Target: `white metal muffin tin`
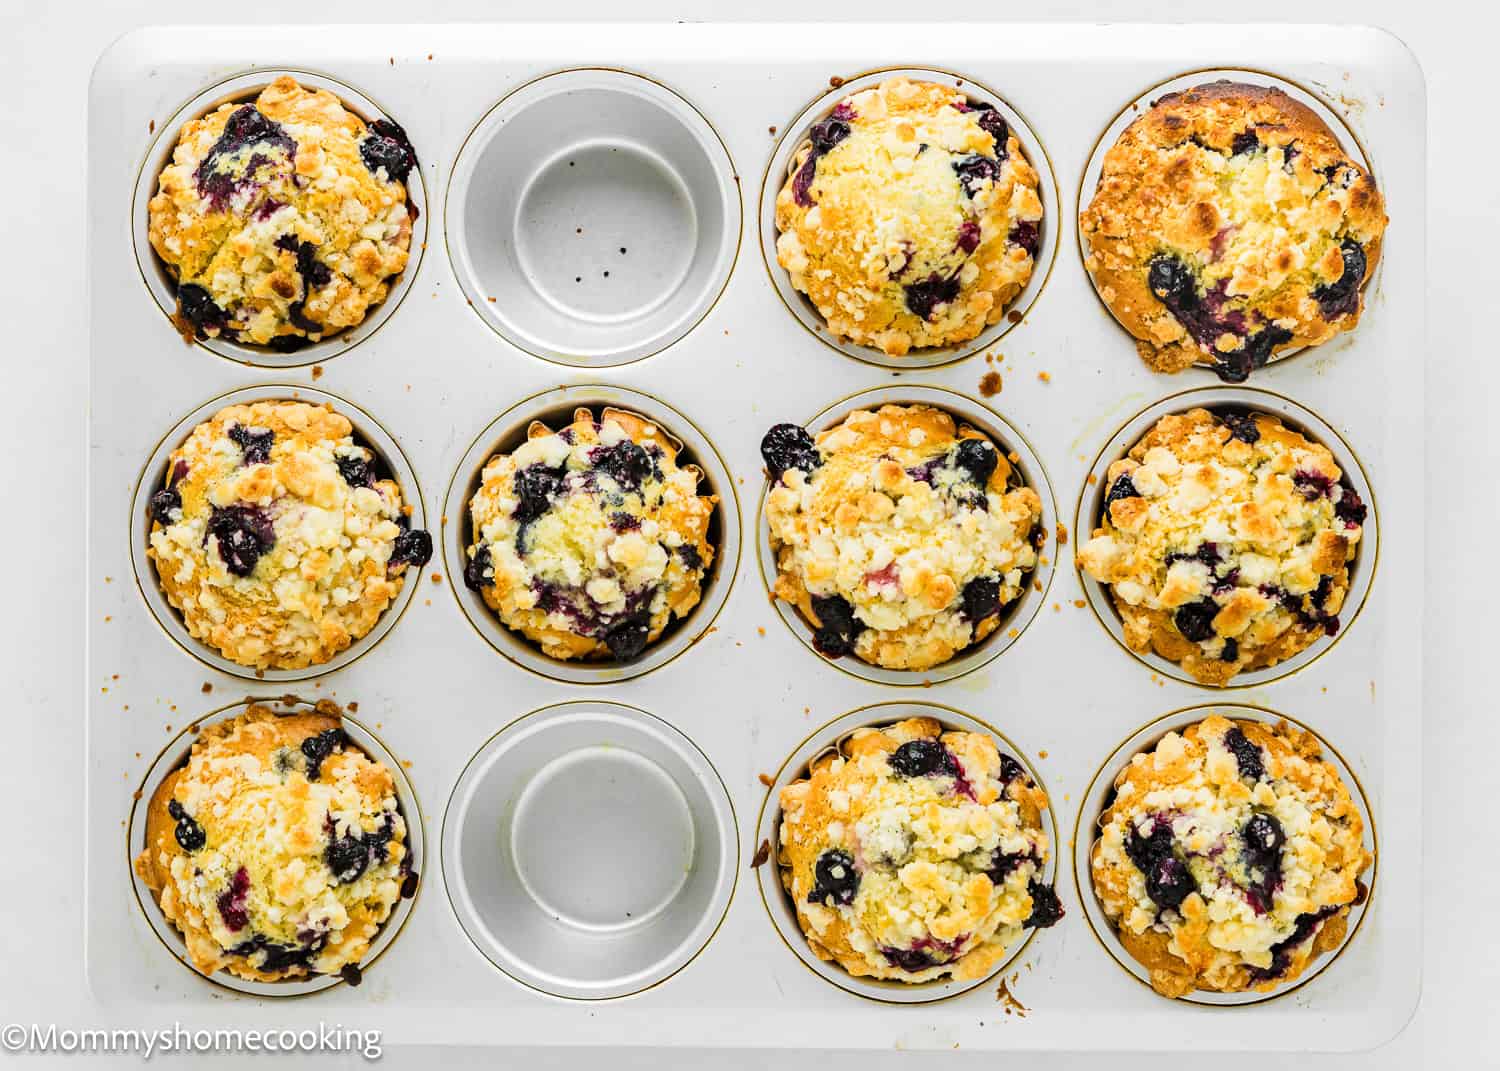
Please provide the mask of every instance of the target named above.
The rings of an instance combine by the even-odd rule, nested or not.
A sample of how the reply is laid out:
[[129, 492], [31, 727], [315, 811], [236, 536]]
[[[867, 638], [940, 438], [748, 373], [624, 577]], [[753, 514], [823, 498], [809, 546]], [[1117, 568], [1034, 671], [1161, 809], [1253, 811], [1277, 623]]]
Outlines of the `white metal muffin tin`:
[[[1358, 27], [468, 25], [447, 27], [233, 28], [144, 30], [115, 43], [96, 69], [90, 94], [91, 427], [89, 431], [87, 977], [103, 1019], [125, 1025], [176, 1019], [195, 1027], [332, 1023], [384, 1032], [387, 1043], [602, 1044], [796, 1047], [1358, 1049], [1389, 1039], [1412, 1013], [1419, 993], [1422, 493], [1424, 88], [1416, 63], [1394, 38]], [[1255, 373], [1249, 383], [1312, 411], [1357, 458], [1380, 522], [1357, 567], [1370, 590], [1345, 635], [1295, 672], [1219, 694], [1142, 663], [1111, 638], [1073, 569], [1077, 507], [1096, 459], [1126, 422], [1169, 395], [1216, 383], [1206, 371], [1153, 375], [1093, 293], [1078, 256], [1074, 206], [1095, 142], [1127, 103], [1181, 74], [1214, 66], [1276, 72], [1325, 100], [1369, 155], [1393, 220], [1358, 332]], [[1229, 1009], [1165, 1001], [1130, 976], [1093, 933], [1069, 872], [1081, 799], [1118, 743], [1169, 712], [1218, 701], [1282, 711], [1317, 731], [1361, 782], [1380, 843], [1379, 879], [1356, 936], [1325, 971], [1281, 998]], [[1035, 768], [1051, 794], [1063, 922], [1032, 937], [1004, 975], [1025, 1016], [997, 999], [998, 979], [920, 1008], [857, 997], [806, 968], [749, 870], [769, 781], [823, 724], [873, 703], [933, 703], [992, 724]], [[426, 821], [425, 894], [362, 983], [295, 1000], [225, 993], [176, 963], [132, 892], [125, 827], [148, 766], [187, 723], [242, 695], [355, 700], [359, 722], [403, 762]], [[773, 422], [810, 420], [859, 391], [954, 389], [1022, 438], [1045, 480], [1045, 523], [1067, 526], [1043, 594], [1017, 610], [1018, 638], [922, 688], [824, 663], [770, 603], [759, 566], [760, 436]], [[362, 657], [293, 683], [247, 679], [210, 666], [162, 628], [132, 577], [136, 487], [163, 436], [211, 399], [269, 383], [341, 397], [384, 429], [410, 467], [438, 553], [408, 584], [410, 605]], [[819, 341], [796, 315], [762, 226], [789, 147], [834, 79], [915, 66], [974, 81], [1026, 120], [1022, 139], [1051, 193], [1029, 311], [984, 353], [938, 367], [880, 368]], [[162, 313], [160, 278], [141, 241], [139, 200], [191, 101], [224, 100], [226, 81], [265, 66], [305, 72], [342, 84], [351, 105], [388, 114], [406, 128], [421, 160], [427, 249], [352, 347], [335, 341], [290, 361], [182, 343]], [[734, 546], [673, 656], [644, 674], [545, 675], [470, 620], [482, 609], [458, 579], [452, 492], [474, 478], [465, 452], [511, 430], [499, 417], [534, 396], [617, 403], [626, 393], [733, 482], [719, 493]], [[545, 909], [601, 941], [645, 942], [577, 986], [591, 946], [487, 947], [480, 933], [514, 906], [517, 915]], [[623, 778], [623, 806], [661, 825], [666, 844], [601, 836], [598, 822], [570, 833], [568, 777], [590, 778], [578, 813], [610, 806], [596, 778]], [[605, 907], [568, 883], [574, 844], [580, 881], [689, 857], [687, 877], [629, 872]], [[586, 749], [525, 759], [509, 736], [552, 718]], [[473, 856], [449, 844], [449, 822], [480, 821]], [[629, 901], [650, 918], [618, 927], [596, 913]], [[644, 733], [653, 743], [623, 744], [651, 768], [602, 749]], [[979, 379], [994, 370], [1004, 390], [980, 403]], [[502, 852], [523, 863], [512, 884], [500, 877]], [[486, 821], [497, 858], [481, 866]]]

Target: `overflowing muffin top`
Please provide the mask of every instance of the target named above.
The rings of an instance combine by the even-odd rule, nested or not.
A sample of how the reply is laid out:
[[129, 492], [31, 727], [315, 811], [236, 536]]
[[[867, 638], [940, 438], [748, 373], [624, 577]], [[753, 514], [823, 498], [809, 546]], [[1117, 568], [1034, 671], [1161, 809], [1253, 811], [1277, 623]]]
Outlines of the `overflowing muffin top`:
[[152, 796], [147, 814], [146, 843], [134, 864], [168, 920], [183, 934], [192, 963], [206, 974], [222, 969], [247, 980], [272, 981], [355, 969], [401, 896], [415, 894], [416, 879], [407, 859], [405, 822], [399, 810], [391, 771], [345, 742], [337, 707], [324, 700], [314, 713], [282, 715], [255, 704], [238, 717], [202, 729], [185, 765], [169, 774]]
[[922, 670], [937, 666], [996, 630], [1002, 608], [1017, 599], [1038, 561], [1035, 539], [1041, 517], [1040, 496], [1020, 483], [1009, 459], [981, 433], [932, 407], [885, 405], [877, 411], [859, 410], [815, 437], [794, 424], [775, 425], [760, 446], [772, 483], [765, 504], [777, 569], [774, 595], [794, 605], [814, 628], [817, 649], [831, 658], [849, 654], [884, 668]]
[[1371, 176], [1348, 156], [1318, 114], [1279, 89], [1220, 81], [1162, 97], [1124, 131], [1105, 155], [1097, 191], [1079, 222], [1088, 246], [1086, 264], [1105, 302], [1136, 339], [1141, 358], [1158, 371], [1176, 372], [1195, 363], [1208, 363], [1224, 380], [1238, 382], [1286, 348], [1322, 343], [1357, 324], [1363, 305], [1361, 287], [1375, 267], [1387, 221], [1383, 200]]
[[407, 263], [413, 220], [405, 184], [417, 158], [402, 128], [385, 118], [366, 125], [327, 90], [306, 88], [281, 75], [248, 104], [229, 103], [185, 125], [148, 208], [148, 239], [177, 282], [177, 321], [186, 338], [222, 338], [288, 352], [361, 322]]
[[1029, 280], [1040, 241], [1042, 210], [1037, 177], [1005, 119], [988, 103], [973, 101], [955, 88], [897, 77], [847, 97], [810, 131], [808, 140], [795, 154], [788, 179], [776, 198], [777, 256], [796, 289], [808, 295], [833, 335], [898, 357], [915, 348], [946, 346], [971, 339], [998, 320]]
[[1346, 932], [1348, 911], [1366, 897], [1359, 879], [1374, 857], [1362, 846], [1364, 824], [1335, 767], [1322, 759], [1316, 738], [1283, 722], [1279, 726], [1212, 715], [1180, 732], [1168, 732], [1151, 751], [1135, 755], [1116, 779], [1114, 798], [1102, 817], [1092, 852], [1093, 889], [1128, 952], [1149, 970], [1152, 987], [1170, 998], [1198, 989], [1221, 991], [1271, 990], [1299, 976], [1316, 956], [1337, 946]]
[[918, 983], [948, 976], [961, 980], [983, 978], [1015, 948], [1025, 927], [1051, 927], [1064, 913], [1053, 889], [1041, 879], [1051, 846], [1040, 824], [1047, 797], [1012, 757], [1002, 754], [986, 734], [944, 730], [933, 718], [912, 718], [883, 729], [858, 729], [840, 750], [813, 761], [808, 777], [782, 789], [778, 858], [782, 879], [813, 952], [855, 975]]
[[677, 463], [680, 446], [659, 426], [635, 414], [607, 407], [596, 421], [590, 409], [579, 408], [572, 423], [558, 431], [533, 422], [524, 445], [489, 459], [470, 504], [473, 542], [468, 548], [464, 579], [500, 617], [503, 623], [539, 644], [545, 654], [558, 659], [634, 659], [660, 637], [672, 618], [685, 618], [698, 603], [715, 551], [708, 537], [718, 496], [699, 493], [702, 472], [694, 465]]
[[180, 613], [190, 634], [239, 664], [259, 669], [297, 669], [325, 662], [367, 633], [400, 591], [408, 567], [419, 568], [432, 557], [429, 533], [412, 529], [400, 486], [381, 475], [373, 452], [355, 442], [349, 420], [329, 407], [289, 401], [261, 401], [225, 407], [199, 426], [169, 457], [166, 485], [150, 498], [151, 528], [147, 552], [166, 598]]
[[1130, 648], [1176, 662], [1202, 684], [1224, 684], [1241, 671], [1275, 665], [1336, 631], [1368, 509], [1326, 449], [1267, 414], [1228, 409], [1212, 412], [1200, 408], [1163, 417], [1130, 452], [1108, 467], [1104, 512], [1092, 537], [1078, 549], [1078, 564], [1090, 577], [1109, 586]]

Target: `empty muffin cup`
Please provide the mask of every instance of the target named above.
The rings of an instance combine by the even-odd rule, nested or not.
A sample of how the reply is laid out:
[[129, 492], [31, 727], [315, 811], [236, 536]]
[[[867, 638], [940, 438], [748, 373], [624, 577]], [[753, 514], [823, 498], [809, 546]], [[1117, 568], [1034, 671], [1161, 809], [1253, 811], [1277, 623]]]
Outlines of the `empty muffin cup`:
[[[1213, 68], [1183, 74], [1153, 85], [1124, 105], [1097, 138], [1080, 179], [1074, 206], [1074, 220], [1081, 220], [1099, 185], [1106, 155], [1129, 126], [1147, 112], [1159, 98], [1223, 80], [1255, 86], [1265, 86], [1284, 92], [1296, 102], [1309, 108], [1336, 138], [1351, 160], [1373, 176], [1374, 172], [1364, 146], [1342, 114], [1309, 89], [1282, 77], [1264, 72], [1239, 68]], [[1081, 265], [1105, 313], [1114, 319], [1114, 313], [1098, 290], [1098, 285], [1088, 267], [1090, 255], [1087, 235], [1082, 227], [1075, 227], [1076, 242]], [[1285, 348], [1269, 357], [1267, 364], [1274, 364], [1304, 352], [1309, 346]], [[1371, 292], [1380, 267], [1379, 263], [1361, 289]], [[1197, 366], [1211, 370], [1215, 364], [1205, 357]]]
[[[738, 569], [741, 544], [740, 515], [736, 489], [724, 460], [707, 435], [682, 413], [649, 394], [615, 386], [585, 384], [557, 388], [518, 402], [479, 433], [458, 465], [445, 498], [442, 551], [450, 584], [466, 617], [485, 641], [510, 661], [543, 676], [573, 684], [612, 684], [646, 674], [676, 659], [707, 633], [726, 601]], [[676, 447], [675, 470], [698, 473], [697, 494], [716, 498], [707, 521], [705, 540], [712, 551], [711, 561], [698, 560], [693, 568], [702, 570], [698, 601], [681, 616], [674, 610], [659, 635], [630, 657], [552, 657], [526, 634], [507, 625], [485, 599], [484, 587], [495, 593], [494, 573], [475, 574], [476, 558], [469, 555], [470, 545], [476, 545], [471, 502], [483, 485], [486, 463], [523, 445], [538, 424], [557, 433], [566, 430], [580, 409], [590, 410], [596, 422], [603, 422], [606, 408], [619, 411]], [[606, 620], [605, 604], [594, 604], [596, 578], [580, 591], [569, 590], [558, 596], [575, 609], [585, 604], [599, 619], [574, 617], [579, 638], [601, 632]], [[622, 536], [646, 533], [634, 519], [615, 513], [609, 523]], [[634, 593], [625, 590], [623, 616], [613, 615], [628, 627]], [[665, 556], [676, 555], [688, 567], [681, 547]], [[516, 532], [516, 545], [519, 549], [524, 534]], [[492, 566], [488, 548], [478, 544]], [[617, 579], [627, 576], [621, 563]], [[538, 596], [537, 607], [549, 606]]]
[[[818, 728], [789, 755], [773, 779], [757, 819], [754, 835], [758, 865], [754, 870], [763, 905], [783, 942], [815, 974], [847, 993], [885, 1003], [922, 1004], [949, 999], [986, 984], [1020, 956], [1032, 940], [1036, 927], [1028, 924], [1025, 934], [987, 965], [979, 977], [959, 979], [947, 975], [923, 983], [856, 975], [815, 953], [800, 925], [797, 908], [785, 883], [787, 868], [781, 851], [782, 791], [790, 785], [808, 778], [811, 764], [826, 757], [849, 756], [845, 746], [858, 729], [883, 729], [912, 718], [935, 720], [943, 730], [979, 734], [992, 740], [1002, 755], [1016, 761], [1025, 777], [1045, 795], [1045, 787], [1025, 752], [998, 730], [970, 714], [938, 704], [895, 702], [872, 705], [851, 711]], [[1046, 836], [1047, 851], [1035, 879], [1050, 888], [1057, 882], [1059, 845], [1056, 824], [1050, 806], [1040, 809], [1040, 831]], [[1065, 911], [1054, 902], [1057, 914], [1040, 927], [1054, 924]]]
[[[876, 365], [907, 370], [954, 363], [994, 345], [1027, 315], [1048, 282], [1058, 249], [1060, 194], [1051, 163], [1039, 137], [1021, 114], [994, 90], [965, 76], [932, 68], [883, 68], [852, 78], [821, 94], [783, 128], [763, 177], [758, 205], [761, 254], [776, 293], [794, 318], [817, 338], [847, 356]], [[958, 88], [976, 108], [992, 109], [1021, 145], [1024, 156], [1037, 175], [1037, 193], [1043, 209], [1039, 230], [1029, 241], [1035, 243], [1030, 277], [997, 317], [971, 340], [940, 347], [913, 348], [903, 356], [893, 356], [873, 345], [865, 345], [832, 334], [811, 298], [797, 288], [778, 258], [777, 196], [800, 162], [799, 154], [841, 101], [895, 77]]]
[[494, 331], [527, 353], [564, 364], [595, 368], [628, 363], [656, 353], [681, 338], [707, 314], [728, 281], [740, 242], [741, 204], [733, 161], [708, 120], [687, 100], [650, 78], [621, 71], [589, 68], [544, 76], [509, 93], [482, 118], [460, 149], [445, 201], [445, 230], [452, 263], [469, 304]]
[[356, 985], [401, 933], [415, 906], [425, 862], [425, 836], [422, 815], [415, 792], [403, 765], [378, 736], [348, 713], [337, 712], [345, 742], [386, 768], [393, 778], [398, 809], [405, 824], [404, 844], [406, 876], [399, 899], [357, 965], [351, 965], [338, 974], [320, 974], [278, 981], [254, 981], [222, 969], [207, 976], [194, 967], [182, 934], [163, 913], [134, 863], [147, 844], [147, 812], [155, 793], [166, 777], [186, 765], [193, 745], [205, 729], [242, 716], [251, 705], [268, 708], [278, 716], [336, 713], [337, 709], [328, 699], [316, 703], [285, 695], [277, 698], [245, 698], [212, 711], [186, 726], [151, 763], [133, 800], [127, 823], [126, 862], [134, 895], [149, 926], [167, 951], [196, 977], [225, 989], [256, 997], [292, 997], [322, 992], [346, 981]]
[[1000, 608], [997, 626], [984, 638], [955, 654], [951, 659], [925, 670], [891, 669], [869, 663], [852, 653], [832, 659], [818, 650], [815, 628], [793, 604], [774, 596], [779, 565], [765, 506], [770, 485], [764, 485], [756, 513], [758, 556], [763, 581], [781, 620], [818, 660], [869, 682], [897, 686], [925, 686], [959, 677], [987, 666], [1016, 642], [1044, 604], [1056, 563], [1058, 514], [1051, 486], [1040, 458], [1020, 431], [987, 405], [960, 393], [937, 386], [899, 385], [865, 390], [832, 404], [805, 422], [805, 428], [813, 435], [842, 423], [852, 412], [877, 410], [886, 405], [926, 405], [952, 416], [959, 426], [973, 427], [1005, 454], [1018, 484], [1033, 489], [1041, 500], [1041, 515], [1030, 536], [1038, 558], [1036, 566], [1022, 577], [1020, 595]]
[[1331, 765], [1346, 788], [1363, 825], [1362, 846], [1374, 859], [1361, 878], [1365, 891], [1348, 912], [1346, 932], [1337, 947], [1309, 963], [1297, 977], [1270, 991], [1221, 992], [1196, 989], [1176, 998], [1179, 1002], [1215, 1006], [1246, 1006], [1274, 1000], [1306, 986], [1341, 957], [1352, 942], [1370, 908], [1379, 866], [1378, 840], [1368, 800], [1361, 783], [1343, 756], [1316, 732], [1297, 719], [1260, 707], [1243, 704], [1202, 704], [1163, 715], [1140, 727], [1103, 761], [1083, 795], [1073, 831], [1072, 848], [1076, 897], [1088, 926], [1109, 956], [1130, 976], [1151, 989], [1150, 970], [1126, 950], [1093, 890], [1092, 856], [1102, 817], [1116, 796], [1115, 780], [1137, 754], [1151, 751], [1168, 732], [1184, 730], [1214, 713], [1235, 722], [1254, 721], [1273, 727], [1283, 722], [1317, 739], [1322, 760]]
[[1110, 492], [1109, 468], [1117, 460], [1125, 456], [1165, 416], [1202, 408], [1214, 413], [1246, 414], [1263, 413], [1276, 417], [1289, 429], [1328, 449], [1342, 473], [1341, 483], [1357, 495], [1355, 501], [1365, 509], [1354, 557], [1348, 562], [1349, 584], [1338, 613], [1324, 623], [1325, 632], [1303, 649], [1274, 664], [1238, 672], [1225, 683], [1211, 685], [1226, 689], [1257, 687], [1288, 676], [1322, 656], [1352, 627], [1368, 596], [1379, 559], [1378, 507], [1370, 483], [1355, 451], [1329, 423], [1298, 403], [1265, 390], [1247, 387], [1202, 387], [1171, 395], [1140, 411], [1115, 432], [1095, 460], [1081, 489], [1073, 524], [1076, 572], [1094, 616], [1121, 648], [1158, 674], [1190, 684], [1206, 686], [1178, 664], [1155, 652], [1132, 649], [1126, 640], [1125, 622], [1109, 587], [1095, 579], [1076, 560], [1098, 526]]
[[708, 758], [681, 732], [645, 711], [613, 703], [576, 701], [534, 711], [511, 723], [486, 742], [463, 770], [447, 805], [440, 837], [444, 883], [460, 925], [482, 955], [517, 983], [557, 997], [591, 1000], [628, 996], [661, 983], [689, 964], [716, 933], [731, 900], [738, 868], [737, 831], [730, 796]]
[[417, 532], [426, 531], [425, 510], [415, 472], [394, 437], [369, 413], [339, 396], [310, 387], [287, 384], [268, 384], [232, 391], [204, 403], [185, 416], [158, 442], [140, 475], [133, 495], [129, 525], [131, 558], [137, 587], [158, 624], [184, 651], [210, 667], [230, 675], [253, 680], [287, 682], [309, 679], [347, 666], [381, 641], [393, 628], [415, 595], [421, 570], [408, 566], [401, 588], [368, 631], [326, 661], [298, 669], [256, 668], [233, 661], [190, 633], [181, 613], [168, 600], [148, 551], [153, 521], [153, 496], [167, 485], [169, 457], [199, 425], [227, 406], [264, 401], [293, 401], [316, 405], [329, 405], [353, 425], [353, 440], [373, 453], [369, 478], [395, 480], [409, 509], [408, 528]]
[[[131, 224], [136, 261], [144, 283], [165, 316], [176, 325], [179, 314], [178, 280], [156, 253], [149, 238], [149, 204], [157, 189], [162, 171], [170, 164], [185, 123], [201, 118], [227, 103], [250, 103], [279, 77], [288, 76], [307, 89], [331, 92], [345, 108], [369, 124], [390, 120], [386, 112], [358, 90], [327, 76], [308, 71], [261, 68], [230, 77], [207, 88], [181, 107], [172, 117], [157, 126], [157, 134], [146, 155], [136, 181], [131, 210]], [[375, 333], [396, 311], [413, 284], [427, 240], [427, 199], [420, 166], [412, 166], [404, 180], [410, 224], [407, 264], [394, 278], [389, 279], [386, 296], [355, 325], [285, 352], [224, 337], [197, 337], [198, 344], [219, 355], [240, 363], [264, 367], [295, 367], [327, 362]]]

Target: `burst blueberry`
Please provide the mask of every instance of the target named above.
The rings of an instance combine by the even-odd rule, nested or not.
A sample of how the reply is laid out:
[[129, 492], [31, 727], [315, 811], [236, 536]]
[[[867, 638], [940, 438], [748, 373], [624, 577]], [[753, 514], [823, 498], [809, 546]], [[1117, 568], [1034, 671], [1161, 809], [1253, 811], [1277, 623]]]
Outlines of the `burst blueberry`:
[[1230, 430], [1231, 437], [1252, 446], [1260, 437], [1259, 429], [1252, 414], [1245, 411], [1226, 409], [1215, 412], [1216, 417]]
[[1249, 740], [1241, 729], [1236, 726], [1225, 732], [1224, 745], [1234, 756], [1241, 776], [1253, 782], [1258, 780], [1263, 776], [1264, 770], [1262, 755], [1259, 747]]
[[1364, 280], [1368, 264], [1366, 255], [1362, 246], [1351, 238], [1344, 238], [1340, 245], [1343, 270], [1339, 279], [1332, 283], [1316, 287], [1310, 294], [1319, 304], [1325, 320], [1334, 320], [1357, 312], [1359, 308], [1359, 289]]
[[1054, 887], [1032, 879], [1027, 889], [1032, 899], [1032, 912], [1022, 925], [1029, 928], [1047, 928], [1056, 924], [1065, 914]]
[[963, 589], [961, 604], [964, 617], [973, 624], [998, 613], [1001, 607], [1000, 598], [1000, 579], [996, 577], [977, 577], [966, 583]]
[[1139, 497], [1139, 493], [1130, 475], [1126, 473], [1118, 476], [1108, 489], [1104, 504], [1104, 513], [1107, 518], [1111, 516], [1111, 507], [1114, 502], [1130, 498]]
[[646, 647], [649, 636], [649, 619], [644, 615], [634, 615], [611, 626], [604, 636], [605, 643], [613, 656], [620, 661], [629, 661], [639, 656]]
[[374, 475], [370, 462], [364, 457], [355, 455], [336, 455], [335, 463], [342, 478], [350, 488], [373, 487]]
[[782, 423], [774, 426], [765, 433], [760, 445], [760, 452], [772, 480], [778, 482], [786, 471], [795, 469], [810, 475], [821, 463], [821, 457], [810, 434], [803, 427], [789, 423]]
[[858, 637], [865, 627], [858, 619], [851, 604], [841, 596], [815, 596], [811, 600], [813, 611], [819, 622], [814, 634], [814, 646], [827, 657], [840, 657], [853, 651]]
[[996, 159], [978, 154], [972, 154], [953, 163], [952, 167], [965, 194], [972, 199], [978, 192], [983, 183], [997, 183], [1000, 175], [1000, 167]]
[[947, 277], [932, 272], [926, 279], [904, 286], [905, 304], [910, 312], [924, 320], [930, 320], [935, 309], [939, 306], [949, 304], [957, 298], [960, 290], [957, 274]]
[[213, 509], [207, 524], [205, 539], [212, 537], [216, 540], [219, 555], [227, 570], [235, 576], [248, 577], [253, 572], [258, 561], [275, 543], [274, 526], [268, 514], [258, 508], [246, 506], [231, 506]]
[[405, 183], [411, 170], [417, 165], [416, 153], [404, 129], [392, 120], [381, 118], [370, 124], [367, 136], [360, 142], [359, 150], [362, 161], [372, 174], [383, 168], [390, 180]]
[[325, 852], [325, 861], [334, 878], [335, 884], [347, 884], [356, 880], [364, 873], [369, 861], [369, 852], [362, 838], [350, 835], [331, 839]]
[[432, 557], [433, 547], [430, 534], [424, 530], [410, 529], [401, 532], [396, 536], [387, 565], [388, 569], [393, 569], [404, 565], [419, 568], [425, 565]]
[[1213, 621], [1220, 609], [1211, 598], [1204, 598], [1180, 607], [1176, 612], [1173, 619], [1178, 631], [1187, 639], [1196, 643], [1204, 642], [1214, 637]]
[[653, 473], [654, 466], [651, 458], [640, 445], [629, 439], [624, 439], [612, 446], [595, 448], [589, 452], [589, 460], [596, 470], [610, 477], [624, 491], [639, 491], [644, 483]]
[[227, 326], [228, 318], [224, 310], [216, 304], [207, 290], [195, 284], [188, 283], [178, 286], [177, 295], [180, 313], [194, 329], [197, 337], [203, 338], [216, 331], [221, 331]]
[[932, 776], [957, 776], [960, 771], [957, 759], [940, 740], [929, 738], [920, 738], [902, 743], [888, 758], [888, 762], [895, 773], [904, 778]]
[[1164, 909], [1177, 909], [1188, 895], [1196, 890], [1196, 884], [1186, 864], [1172, 854], [1154, 858], [1145, 873], [1146, 891], [1151, 900]]
[[463, 579], [466, 587], [473, 591], [480, 592], [491, 583], [488, 575], [492, 570], [492, 561], [490, 548], [486, 545], [480, 544], [464, 566]]
[[342, 747], [343, 733], [339, 728], [332, 728], [304, 738], [300, 745], [300, 750], [306, 759], [308, 780], [317, 780], [320, 775], [322, 763], [336, 750]]
[[840, 849], [830, 849], [820, 854], [816, 861], [814, 869], [815, 885], [808, 897], [810, 903], [823, 904], [830, 899], [837, 905], [847, 905], [852, 903], [857, 892], [860, 880], [851, 855]]
[[243, 464], [248, 465], [264, 464], [268, 462], [275, 437], [274, 433], [269, 429], [255, 429], [236, 424], [228, 429], [227, 436], [241, 448], [243, 456]]
[[165, 488], [154, 493], [150, 500], [149, 510], [152, 518], [158, 523], [164, 526], [174, 524], [174, 516], [183, 508], [180, 493], [174, 488]]

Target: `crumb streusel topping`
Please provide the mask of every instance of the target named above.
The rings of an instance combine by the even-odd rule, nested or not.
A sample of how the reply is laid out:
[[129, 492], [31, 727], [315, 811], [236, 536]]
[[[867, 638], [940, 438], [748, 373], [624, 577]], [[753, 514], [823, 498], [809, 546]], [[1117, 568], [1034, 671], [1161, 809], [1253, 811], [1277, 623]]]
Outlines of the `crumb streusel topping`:
[[1003, 608], [1018, 598], [1038, 560], [1033, 536], [1041, 517], [1041, 499], [1034, 490], [1021, 484], [1008, 458], [979, 432], [932, 407], [885, 405], [877, 411], [860, 410], [814, 438], [797, 425], [777, 425], [763, 438], [762, 451], [772, 482], [765, 505], [777, 567], [774, 595], [792, 604], [815, 629], [817, 649], [831, 658], [849, 653], [884, 668], [922, 670], [938, 665], [995, 631]]
[[1199, 408], [1162, 418], [1128, 454], [1109, 465], [1104, 513], [1093, 535], [1078, 551], [1078, 564], [1090, 576], [1108, 587], [1123, 621], [1126, 645], [1177, 662], [1200, 683], [1223, 685], [1241, 671], [1272, 666], [1337, 632], [1367, 509], [1325, 446], [1311, 441], [1268, 414], [1226, 409], [1217, 413]]
[[807, 294], [834, 335], [899, 357], [914, 348], [946, 346], [971, 339], [1000, 318], [1031, 277], [1043, 222], [1038, 179], [1005, 119], [987, 103], [975, 102], [954, 88], [896, 77], [843, 99], [827, 118], [812, 127], [808, 143], [797, 150], [789, 177], [776, 199], [777, 257], [797, 290]]
[[1079, 223], [1089, 248], [1086, 264], [1106, 303], [1136, 339], [1141, 358], [1156, 371], [1176, 372], [1196, 363], [1209, 363], [1224, 380], [1239, 382], [1284, 349], [1321, 343], [1356, 326], [1364, 305], [1360, 288], [1375, 267], [1387, 221], [1383, 200], [1370, 174], [1350, 159], [1318, 114], [1278, 89], [1222, 81], [1163, 96], [1127, 128], [1105, 156], [1097, 190]]
[[1026, 927], [1051, 927], [1064, 914], [1053, 889], [1041, 880], [1051, 846], [1040, 824], [1047, 797], [1012, 757], [1002, 754], [986, 734], [944, 730], [936, 720], [915, 717], [883, 729], [858, 729], [839, 752], [816, 759], [808, 776], [781, 790], [778, 862], [783, 882], [814, 953], [856, 975], [919, 983], [947, 976], [960, 980], [982, 978], [1014, 948]]
[[349, 420], [329, 407], [289, 401], [260, 401], [228, 406], [197, 427], [169, 457], [166, 486], [152, 496], [148, 554], [167, 600], [179, 611], [190, 634], [237, 663], [253, 668], [296, 669], [326, 662], [370, 630], [401, 589], [408, 566], [422, 567], [431, 557], [431, 540], [427, 532], [411, 529], [401, 489], [393, 480], [378, 477], [374, 453], [355, 442]]
[[399, 810], [391, 771], [345, 742], [336, 706], [324, 700], [317, 713], [281, 715], [255, 704], [239, 717], [203, 729], [185, 766], [169, 774], [151, 799], [145, 847], [134, 864], [168, 920], [183, 934], [193, 964], [207, 975], [221, 969], [250, 980], [269, 981], [338, 972], [348, 964], [357, 964], [401, 897], [408, 874], [405, 822]]
[[1374, 859], [1362, 846], [1363, 822], [1334, 766], [1322, 759], [1317, 739], [1283, 722], [1276, 726], [1254, 721], [1233, 721], [1216, 714], [1178, 732], [1168, 732], [1151, 751], [1135, 755], [1117, 777], [1115, 796], [1101, 819], [1091, 858], [1094, 892], [1128, 952], [1149, 970], [1152, 987], [1173, 998], [1197, 989], [1231, 992], [1270, 991], [1299, 976], [1315, 957], [1338, 946], [1346, 933], [1348, 912], [1367, 894], [1359, 878]]
[[228, 103], [185, 125], [148, 208], [148, 239], [177, 282], [177, 321], [186, 338], [219, 337], [288, 352], [361, 322], [407, 264], [413, 220], [405, 183], [417, 160], [403, 129], [388, 119], [367, 125], [327, 90], [305, 88], [285, 74], [266, 87], [251, 104]]
[[715, 551], [708, 534], [718, 496], [700, 493], [701, 469], [676, 463], [680, 447], [660, 426], [630, 412], [605, 407], [597, 421], [589, 408], [579, 408], [572, 424], [557, 431], [533, 422], [524, 445], [489, 459], [471, 503], [472, 537], [464, 580], [508, 626], [536, 642], [548, 656], [561, 659], [633, 659], [659, 638], [673, 618], [684, 619], [698, 603]]

